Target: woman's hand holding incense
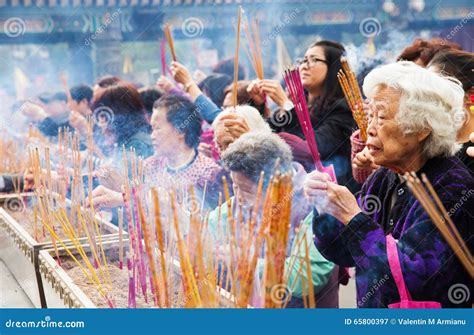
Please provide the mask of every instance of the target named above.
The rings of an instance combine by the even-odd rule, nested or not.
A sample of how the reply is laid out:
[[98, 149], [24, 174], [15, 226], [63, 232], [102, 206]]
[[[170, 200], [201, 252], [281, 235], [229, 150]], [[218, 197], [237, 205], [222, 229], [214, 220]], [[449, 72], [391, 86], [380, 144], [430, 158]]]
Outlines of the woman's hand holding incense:
[[167, 93], [169, 93], [174, 87], [174, 86], [173, 82], [166, 77], [162, 75], [161, 75], [157, 81], [156, 86], [157, 84], [157, 87]]
[[264, 104], [265, 102], [265, 96], [264, 92], [260, 89], [259, 84], [262, 81], [257, 79], [258, 80], [254, 80], [247, 86], [247, 91], [250, 96], [255, 104], [259, 106]]
[[171, 65], [171, 71], [174, 79], [179, 83], [183, 85], [186, 85], [192, 82], [193, 82], [193, 80], [192, 76], [188, 70], [185, 66], [177, 62], [172, 62]]
[[191, 97], [193, 101], [200, 95], [203, 93], [199, 88], [197, 84], [195, 83], [191, 74], [185, 66], [177, 62], [172, 62], [171, 67], [171, 71], [174, 78], [177, 82], [183, 85], [184, 89]]
[[[114, 191], [105, 187], [101, 185], [92, 191], [92, 205], [95, 209], [112, 208], [125, 205], [124, 204], [122, 193]], [[88, 202], [86, 206], [91, 206]]]
[[279, 81], [275, 80], [268, 80], [264, 79], [266, 80], [261, 80], [259, 83], [259, 87], [261, 91], [262, 91], [268, 96], [281, 108], [283, 108], [286, 102], [290, 101], [286, 93], [280, 84]]
[[308, 199], [316, 208], [320, 214], [326, 213], [331, 215], [346, 225], [350, 222], [352, 218], [361, 212], [356, 199], [346, 186], [341, 186], [332, 182], [328, 174], [317, 171], [314, 171], [307, 175], [304, 184], [304, 194]]

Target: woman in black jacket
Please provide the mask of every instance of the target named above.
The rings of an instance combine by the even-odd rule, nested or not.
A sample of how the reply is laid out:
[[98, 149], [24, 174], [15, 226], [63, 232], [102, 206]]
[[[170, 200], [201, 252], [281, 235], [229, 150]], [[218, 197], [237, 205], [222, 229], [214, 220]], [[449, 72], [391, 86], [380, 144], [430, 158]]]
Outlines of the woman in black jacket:
[[[308, 48], [303, 59], [299, 63], [302, 82], [307, 94], [307, 100], [316, 141], [320, 155], [324, 165], [334, 164], [335, 171], [339, 184], [347, 186], [354, 192], [358, 189], [357, 184], [352, 178], [350, 161], [351, 153], [350, 136], [356, 127], [356, 125], [337, 79], [337, 74], [341, 67], [340, 59], [345, 51], [344, 47], [338, 43], [331, 41], [319, 41]], [[275, 112], [269, 120], [271, 127], [278, 133], [284, 132], [292, 134], [304, 139], [304, 135], [300, 126], [292, 103], [278, 81], [272, 80], [253, 81], [249, 88], [249, 92], [255, 101], [264, 102], [265, 95], [272, 99], [278, 106], [279, 110]]]

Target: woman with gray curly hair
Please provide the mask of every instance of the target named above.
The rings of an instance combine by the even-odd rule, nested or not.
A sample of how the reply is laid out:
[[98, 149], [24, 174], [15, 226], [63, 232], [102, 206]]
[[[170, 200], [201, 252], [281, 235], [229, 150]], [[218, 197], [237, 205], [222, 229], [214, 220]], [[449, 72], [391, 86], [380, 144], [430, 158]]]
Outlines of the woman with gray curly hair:
[[[332, 183], [326, 174], [314, 172], [307, 176], [305, 183], [305, 193], [315, 205], [313, 224], [316, 245], [323, 255], [337, 264], [356, 268], [357, 298], [358, 307], [386, 307], [401, 300], [388, 260], [398, 257], [406, 288], [414, 301], [437, 301], [444, 307], [471, 307], [472, 298], [461, 301], [452, 297], [450, 287], [456, 283], [471, 287], [470, 277], [420, 204], [408, 189], [401, 176], [408, 172], [414, 172], [419, 176], [424, 173], [430, 181], [463, 238], [472, 250], [469, 225], [473, 217], [474, 197], [469, 196], [474, 188], [474, 180], [465, 166], [454, 155], [459, 148], [455, 138], [457, 133], [456, 114], [463, 110], [463, 89], [456, 79], [443, 77], [409, 62], [400, 62], [380, 67], [372, 71], [365, 79], [363, 87], [365, 94], [372, 99], [369, 117], [367, 146], [375, 164], [382, 166], [365, 182], [358, 200], [344, 187]], [[394, 253], [388, 253], [387, 246], [392, 250], [392, 237], [397, 240]], [[383, 278], [383, 284], [374, 289], [374, 283], [379, 283]]]

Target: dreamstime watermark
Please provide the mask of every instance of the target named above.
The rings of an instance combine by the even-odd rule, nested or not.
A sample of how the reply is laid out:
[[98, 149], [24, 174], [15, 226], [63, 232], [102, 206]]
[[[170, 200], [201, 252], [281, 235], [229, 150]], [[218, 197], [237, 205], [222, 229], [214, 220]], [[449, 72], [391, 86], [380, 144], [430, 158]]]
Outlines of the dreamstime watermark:
[[457, 108], [454, 112], [453, 118], [455, 127], [459, 128], [468, 122], [469, 122], [471, 113], [467, 111], [464, 107], [459, 107], [461, 108]]
[[94, 118], [96, 124], [101, 127], [105, 127], [113, 123], [115, 118], [115, 116], [113, 110], [109, 107], [105, 106], [101, 106], [94, 109], [93, 114], [93, 120]]
[[8, 19], [7, 19], [4, 24], [4, 33], [9, 37], [14, 38], [18, 37], [22, 35], [26, 32], [26, 25], [25, 21], [21, 18], [17, 17], [12, 17]]
[[464, 190], [461, 192], [463, 195], [457, 203], [448, 210], [444, 217], [444, 221], [445, 220], [449, 217], [453, 216], [464, 204], [473, 194], [474, 196], [474, 190], [472, 189], [467, 190], [469, 191]]
[[100, 25], [94, 33], [85, 39], [85, 45], [88, 46], [101, 34], [105, 31], [105, 29], [113, 23], [119, 16], [121, 12], [121, 11], [119, 7], [114, 13], [113, 11], [112, 15], [108, 15], [105, 19], [103, 24]]
[[201, 19], [200, 19], [196, 17], [189, 17], [182, 22], [181, 28], [183, 35], [189, 38], [193, 38], [202, 35], [204, 29], [204, 25]]
[[371, 215], [376, 213], [380, 211], [382, 206], [380, 198], [374, 195], [368, 195], [361, 198], [360, 205], [363, 213], [367, 215]]
[[186, 206], [186, 210], [188, 213], [193, 215], [198, 213], [200, 208], [199, 201], [196, 195], [194, 194], [192, 194], [185, 199]]
[[364, 306], [368, 299], [370, 299], [387, 281], [390, 277], [386, 274], [383, 278], [379, 279], [375, 279], [373, 280], [373, 284], [371, 287], [367, 292], [357, 303], [359, 307], [360, 307]]
[[270, 297], [273, 303], [278, 304], [284, 305], [290, 300], [292, 296], [292, 292], [288, 287], [287, 285], [283, 284], [275, 284], [271, 289], [270, 293]]
[[442, 41], [441, 43], [444, 45], [448, 43], [451, 39], [453, 39], [456, 34], [461, 31], [468, 21], [474, 18], [474, 12], [471, 12], [463, 18], [458, 25], [455, 26]]
[[378, 35], [379, 35], [382, 30], [382, 27], [380, 22], [377, 18], [373, 17], [369, 17], [362, 20], [359, 25], [359, 30], [362, 35], [366, 37], [374, 37]]
[[85, 328], [85, 321], [52, 321], [50, 316], [45, 316], [44, 320], [34, 321], [15, 321], [11, 319], [5, 322], [5, 327], [8, 328]]
[[278, 111], [274, 112], [270, 118], [270, 123], [277, 127], [281, 127], [289, 125], [292, 122], [293, 118], [292, 113], [285, 110], [281, 110], [283, 111]]
[[3, 205], [5, 209], [11, 212], [22, 212], [24, 211], [26, 207], [25, 203], [22, 198], [16, 197], [12, 197], [14, 198], [8, 198], [4, 203], [4, 205]]
[[448, 298], [451, 303], [456, 304], [460, 304], [468, 302], [470, 298], [470, 291], [468, 287], [464, 284], [460, 283], [456, 283], [456, 284], [451, 285], [448, 291]]
[[287, 26], [293, 22], [298, 16], [300, 12], [301, 12], [299, 8], [296, 8], [287, 15], [285, 17], [277, 26], [273, 28], [268, 36], [263, 40], [262, 45], [266, 46], [282, 32], [285, 28]]

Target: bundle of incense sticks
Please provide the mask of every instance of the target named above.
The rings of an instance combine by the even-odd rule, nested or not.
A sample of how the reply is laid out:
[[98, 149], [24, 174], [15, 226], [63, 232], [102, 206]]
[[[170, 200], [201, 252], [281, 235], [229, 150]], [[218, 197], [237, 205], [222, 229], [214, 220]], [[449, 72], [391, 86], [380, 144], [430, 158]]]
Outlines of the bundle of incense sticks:
[[[50, 147], [45, 147], [44, 152], [44, 169], [42, 166], [38, 148], [29, 148], [30, 164], [35, 182], [35, 194], [37, 201], [34, 212], [36, 226], [38, 213], [42, 225], [50, 234], [58, 265], [62, 266], [58, 250], [58, 245], [62, 246], [68, 254], [95, 287], [110, 307], [114, 307], [113, 297], [111, 296], [112, 284], [105, 255], [100, 228], [93, 209], [84, 209], [79, 205], [85, 203], [84, 192], [76, 192], [76, 196], [82, 197], [76, 201], [77, 205], [71, 203], [71, 215], [67, 213], [66, 206], [58, 202], [54, 184], [51, 174], [51, 162]], [[72, 152], [74, 173], [73, 178], [73, 183], [78, 189], [84, 187], [80, 170], [81, 163], [77, 137], [75, 138]], [[91, 261], [80, 240], [84, 231], [91, 250]], [[71, 243], [81, 256], [79, 260], [71, 250]], [[60, 237], [58, 229], [64, 233], [66, 238]], [[74, 225], [71, 218], [76, 218], [78, 226]]]
[[165, 37], [167, 41], [172, 57], [173, 61], [177, 61], [176, 52], [175, 52], [173, 36], [172, 35], [171, 26], [168, 22], [164, 27], [164, 31]]
[[160, 42], [160, 55], [162, 70], [162, 75], [165, 76], [169, 73], [169, 70], [166, 61], [166, 56], [165, 43], [166, 43], [164, 39], [161, 39]]
[[472, 278], [474, 275], [474, 266], [473, 257], [467, 247], [465, 242], [459, 232], [430, 182], [424, 173], [422, 175], [420, 180], [414, 172], [410, 173], [406, 173], [404, 177], [411, 191], [423, 207], [441, 234]]
[[267, 192], [263, 212], [263, 220], [262, 224], [267, 227], [265, 235], [265, 264], [263, 282], [265, 297], [265, 308], [282, 308], [282, 301], [275, 300], [272, 294], [272, 288], [284, 282], [284, 278], [286, 255], [290, 226], [292, 179], [290, 175], [281, 175], [277, 172], [270, 182]]
[[244, 25], [244, 30], [248, 46], [249, 49], [245, 48], [249, 59], [256, 73], [258, 79], [263, 80], [264, 78], [264, 71], [262, 59], [262, 55], [260, 41], [259, 22], [256, 17], [251, 26], [248, 21], [248, 19]]
[[[293, 292], [298, 282], [298, 277], [301, 277], [302, 281], [302, 287], [307, 289], [303, 290], [308, 294], [303, 294], [304, 307], [315, 308], [316, 304], [314, 294], [313, 278], [311, 270], [311, 264], [309, 252], [309, 247], [310, 243], [313, 243], [313, 236], [309, 226], [304, 226], [304, 222], [301, 222], [300, 226], [296, 230], [296, 237], [293, 242], [288, 265], [285, 269], [285, 277], [284, 282], [288, 283], [292, 271], [297, 265], [299, 269], [291, 286], [287, 286], [288, 292]], [[290, 300], [291, 299], [286, 299], [282, 307], [285, 308]], [[304, 246], [304, 252], [302, 252], [303, 244]]]
[[232, 106], [235, 108], [237, 105], [237, 87], [238, 77], [239, 55], [240, 42], [241, 24], [242, 8], [243, 7], [239, 6], [237, 17], [236, 38], [236, 45], [234, 61], [234, 76], [232, 90]]
[[[271, 287], [286, 282], [288, 269], [285, 265], [286, 253], [290, 232], [290, 221], [292, 197], [292, 178], [288, 175], [282, 175], [277, 171], [265, 191], [263, 185], [263, 172], [258, 183], [255, 204], [246, 215], [239, 203], [231, 198], [227, 181], [223, 178], [225, 202], [222, 208], [222, 194], [219, 195], [217, 226], [211, 229], [208, 214], [202, 214], [202, 205], [196, 205], [196, 210], [190, 211], [186, 199], [197, 199], [193, 187], [177, 191], [152, 188], [150, 193], [142, 183], [142, 167], [133, 150], [128, 157], [123, 149], [124, 178], [123, 182], [125, 210], [130, 238], [127, 259], [127, 267], [129, 274], [129, 307], [136, 307], [136, 295], [140, 288], [146, 298], [146, 293], [143, 284], [149, 281], [154, 305], [162, 308], [177, 307], [209, 307], [236, 307], [247, 308], [254, 300], [256, 290], [263, 291], [260, 307], [281, 308], [285, 304], [273, 301]], [[307, 275], [309, 270], [309, 256], [304, 256], [301, 261], [299, 276]], [[312, 283], [308, 278], [303, 287], [309, 296], [306, 305], [312, 306]], [[266, 264], [261, 285], [258, 279], [257, 265], [262, 260]], [[222, 222], [221, 209], [227, 206], [227, 222]], [[307, 249], [309, 244], [300, 238], [299, 245]], [[230, 251], [223, 255], [215, 251], [223, 248]], [[223, 288], [227, 293], [225, 300], [221, 294]], [[175, 263], [181, 265], [176, 273]]]
[[[146, 303], [148, 301], [147, 290], [147, 267], [145, 263], [145, 257], [142, 237], [144, 233], [142, 229], [144, 223], [142, 222], [143, 218], [140, 214], [140, 206], [143, 194], [142, 190], [143, 176], [143, 162], [142, 158], [137, 157], [135, 149], [131, 147], [128, 152], [123, 146], [123, 167], [124, 171], [123, 175], [127, 176], [123, 181], [123, 193], [124, 205], [128, 224], [128, 228], [131, 242], [129, 252], [130, 257], [127, 263], [130, 267], [133, 278], [131, 276], [129, 286], [139, 285]], [[136, 294], [131, 292], [130, 296], [129, 307], [136, 306]], [[152, 280], [150, 280], [152, 292], [154, 294], [155, 287]]]
[[360, 136], [362, 141], [366, 142], [367, 138], [367, 126], [368, 128], [367, 117], [363, 108], [363, 100], [361, 92], [355, 74], [350, 67], [346, 57], [341, 57], [341, 61], [342, 69], [338, 73], [338, 79], [346, 99], [352, 112], [354, 118], [360, 130]]
[[326, 167], [323, 166], [317, 146], [313, 127], [311, 121], [310, 113], [307, 104], [303, 86], [298, 68], [292, 68], [285, 70], [284, 79], [287, 86], [290, 98], [292, 101], [301, 127], [308, 144], [316, 169], [329, 175], [334, 183], [338, 183], [337, 182], [333, 165]]

